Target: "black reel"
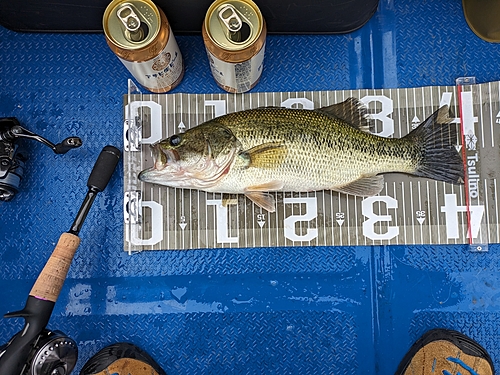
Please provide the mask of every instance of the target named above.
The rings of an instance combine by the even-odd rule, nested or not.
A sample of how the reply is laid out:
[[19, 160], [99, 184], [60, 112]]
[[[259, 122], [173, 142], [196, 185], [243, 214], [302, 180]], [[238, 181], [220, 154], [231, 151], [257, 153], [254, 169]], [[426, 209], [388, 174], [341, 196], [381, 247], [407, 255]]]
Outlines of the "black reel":
[[54, 144], [46, 139], [22, 127], [16, 118], [11, 117], [9, 118], [0, 118], [0, 201], [10, 201], [19, 191], [19, 186], [24, 174], [24, 169], [27, 158], [25, 154], [21, 152], [17, 143], [18, 139], [22, 138], [35, 140], [51, 148], [57, 154], [63, 154], [71, 149], [80, 147], [82, 143], [81, 139], [77, 137], [70, 137], [58, 144]]
[[[21, 375], [69, 375], [73, 370], [77, 362], [78, 356], [78, 350], [76, 342], [60, 331], [56, 330], [52, 331], [47, 329], [43, 329], [31, 346], [27, 361], [22, 367]], [[11, 342], [0, 347], [0, 357], [4, 354]]]
[[78, 350], [76, 342], [58, 330], [52, 331], [45, 329], [40, 335], [29, 357], [31, 362], [26, 367], [23, 375], [69, 375], [75, 367], [78, 357]]

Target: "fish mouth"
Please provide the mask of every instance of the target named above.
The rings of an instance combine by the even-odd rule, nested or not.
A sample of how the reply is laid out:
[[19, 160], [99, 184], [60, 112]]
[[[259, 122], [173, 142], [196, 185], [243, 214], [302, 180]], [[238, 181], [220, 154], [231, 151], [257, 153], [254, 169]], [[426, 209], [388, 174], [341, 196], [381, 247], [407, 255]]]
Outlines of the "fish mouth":
[[154, 161], [154, 168], [159, 171], [163, 170], [167, 165], [172, 165], [178, 162], [180, 158], [178, 152], [174, 150], [169, 149], [165, 150], [161, 148], [160, 144], [153, 144], [155, 145], [150, 145], [150, 149], [152, 153]]
[[164, 171], [168, 167], [175, 167], [180, 159], [178, 152], [174, 150], [165, 150], [161, 148], [159, 144], [149, 145], [154, 161], [153, 166], [140, 172], [138, 177], [140, 181], [147, 182], [155, 182], [156, 178], [160, 178], [160, 172]]

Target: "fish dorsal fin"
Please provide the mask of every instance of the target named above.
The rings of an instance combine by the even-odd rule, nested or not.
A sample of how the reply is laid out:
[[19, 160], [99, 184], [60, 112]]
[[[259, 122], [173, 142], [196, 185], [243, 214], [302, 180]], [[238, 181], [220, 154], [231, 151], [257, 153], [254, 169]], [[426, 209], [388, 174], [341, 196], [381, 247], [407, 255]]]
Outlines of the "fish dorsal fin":
[[247, 167], [268, 168], [274, 168], [280, 166], [283, 162], [287, 154], [287, 149], [284, 145], [277, 143], [264, 143], [247, 150], [240, 153], [239, 156], [247, 160]]
[[363, 196], [367, 197], [376, 195], [383, 189], [384, 185], [384, 177], [381, 175], [376, 175], [374, 176], [364, 177], [354, 181], [346, 185], [339, 187], [332, 188], [332, 190], [338, 191], [343, 193], [348, 194], [359, 196]]
[[260, 191], [251, 191], [253, 192], [249, 192], [245, 193], [246, 198], [247, 197], [258, 206], [270, 212], [275, 212], [276, 208], [276, 205], [274, 197], [271, 194]]
[[370, 130], [369, 116], [366, 108], [364, 104], [356, 98], [350, 97], [343, 102], [316, 109], [316, 111], [325, 113], [336, 118], [343, 120], [353, 127], [364, 132], [369, 132]]

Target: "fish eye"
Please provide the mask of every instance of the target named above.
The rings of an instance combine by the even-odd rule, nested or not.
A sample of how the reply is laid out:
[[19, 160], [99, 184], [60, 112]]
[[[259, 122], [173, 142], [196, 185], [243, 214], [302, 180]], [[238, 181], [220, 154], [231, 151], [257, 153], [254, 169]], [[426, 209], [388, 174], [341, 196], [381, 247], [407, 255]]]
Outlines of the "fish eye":
[[180, 144], [182, 139], [181, 136], [177, 135], [172, 135], [174, 136], [171, 136], [169, 141], [170, 145], [174, 147], [179, 145]]

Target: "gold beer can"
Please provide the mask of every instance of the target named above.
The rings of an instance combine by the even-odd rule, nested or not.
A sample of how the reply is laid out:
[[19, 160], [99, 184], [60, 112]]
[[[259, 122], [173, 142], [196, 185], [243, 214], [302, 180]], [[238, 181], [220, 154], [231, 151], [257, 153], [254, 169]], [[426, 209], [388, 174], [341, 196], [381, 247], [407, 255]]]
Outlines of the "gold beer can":
[[114, 0], [109, 4], [104, 13], [103, 20], [103, 28], [108, 45], [138, 82], [148, 90], [157, 93], [163, 93], [172, 89], [180, 83], [184, 74], [184, 65], [182, 56], [168, 21], [163, 11], [150, 0]]
[[218, 85], [223, 89], [232, 93], [240, 93], [248, 91], [254, 87], [260, 79], [263, 67], [265, 44], [267, 31], [265, 21], [257, 5], [252, 0], [217, 0], [209, 7], [202, 26], [202, 33], [212, 73]]

